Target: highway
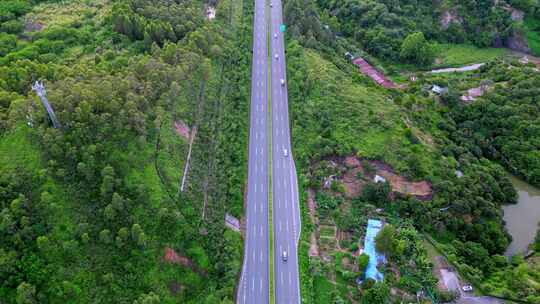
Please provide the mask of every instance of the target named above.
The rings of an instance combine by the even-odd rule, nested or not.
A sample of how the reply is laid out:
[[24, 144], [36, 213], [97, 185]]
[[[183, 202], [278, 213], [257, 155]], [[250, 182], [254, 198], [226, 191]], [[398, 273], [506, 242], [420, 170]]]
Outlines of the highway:
[[[271, 65], [270, 79], [272, 118], [272, 205], [274, 260], [274, 282], [275, 304], [295, 304], [300, 303], [300, 294], [297, 246], [300, 234], [300, 216], [297, 177], [291, 146], [288, 107], [288, 99], [286, 77], [286, 63], [285, 59], [284, 34], [280, 30], [280, 26], [283, 22], [282, 13], [282, 4], [280, 0], [269, 0], [272, 4], [270, 11], [270, 47]], [[287, 261], [282, 260], [284, 252], [288, 253]]]
[[[300, 304], [300, 297], [297, 246], [300, 234], [300, 214], [296, 171], [291, 149], [286, 78], [286, 66], [283, 33], [279, 32], [282, 22], [282, 5], [280, 1], [272, 0], [255, 0], [255, 8], [253, 26], [253, 46], [249, 144], [244, 261], [237, 296], [237, 303], [269, 303], [270, 291], [274, 294], [275, 304]], [[272, 202], [274, 269], [274, 290], [269, 290], [269, 235], [268, 226], [269, 145], [270, 141], [272, 149]], [[269, 90], [271, 109], [271, 133], [269, 134], [268, 94]], [[267, 52], [268, 41], [270, 41], [270, 53]]]
[[268, 28], [266, 20], [266, 13], [265, 0], [255, 0], [253, 27], [253, 45], [250, 120], [247, 192], [244, 255], [243, 266], [237, 294], [237, 303], [269, 303], [269, 241], [268, 208], [269, 163], [268, 152], [269, 143], [268, 132], [268, 61], [267, 36]]

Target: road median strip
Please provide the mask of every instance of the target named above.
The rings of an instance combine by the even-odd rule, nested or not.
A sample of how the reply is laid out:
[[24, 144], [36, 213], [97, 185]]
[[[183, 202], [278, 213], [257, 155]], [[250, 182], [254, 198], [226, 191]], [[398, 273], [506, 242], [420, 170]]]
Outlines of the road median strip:
[[265, 1], [265, 21], [268, 27], [266, 29], [267, 51], [267, 60], [268, 64], [267, 69], [267, 101], [268, 113], [267, 118], [268, 122], [267, 126], [268, 138], [268, 150], [269, 168], [268, 172], [269, 176], [268, 201], [268, 207], [269, 243], [269, 304], [275, 304], [274, 275], [274, 258], [273, 235], [273, 193], [272, 189], [273, 185], [272, 162], [272, 113], [271, 90], [271, 66], [270, 43], [270, 33], [269, 10]]

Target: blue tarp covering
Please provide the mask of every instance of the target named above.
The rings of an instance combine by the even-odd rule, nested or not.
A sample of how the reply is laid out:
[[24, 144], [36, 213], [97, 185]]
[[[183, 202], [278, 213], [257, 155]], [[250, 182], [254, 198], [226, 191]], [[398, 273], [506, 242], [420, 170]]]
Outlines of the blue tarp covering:
[[377, 281], [382, 281], [384, 277], [382, 273], [378, 271], [377, 266], [380, 263], [385, 263], [385, 259], [384, 255], [376, 252], [375, 247], [375, 238], [377, 234], [384, 224], [380, 220], [369, 219], [366, 234], [364, 245], [364, 251], [369, 257], [369, 261], [368, 265], [366, 269], [366, 278], [371, 278]]

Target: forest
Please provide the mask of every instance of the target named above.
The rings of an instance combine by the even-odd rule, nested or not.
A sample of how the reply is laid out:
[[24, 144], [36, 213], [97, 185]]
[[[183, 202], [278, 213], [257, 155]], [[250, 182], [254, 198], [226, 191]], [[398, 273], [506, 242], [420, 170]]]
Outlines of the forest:
[[[205, 2], [197, 1], [52, 1], [10, 0], [0, 2], [0, 122], [0, 298], [3, 303], [95, 303], [231, 303], [242, 256], [241, 235], [224, 227], [225, 211], [238, 216], [242, 209], [242, 181], [245, 177], [245, 151], [237, 148], [246, 142], [249, 73], [250, 24], [251, 8], [231, 1], [219, 1], [219, 13], [213, 21], [205, 19]], [[179, 120], [198, 131], [193, 146], [187, 190], [179, 191], [179, 178], [183, 167], [187, 145], [174, 131], [174, 122]], [[37, 80], [44, 82], [49, 100], [62, 126], [54, 129], [30, 84]], [[172, 261], [164, 255], [173, 251]], [[177, 18], [181, 11], [187, 18]]]

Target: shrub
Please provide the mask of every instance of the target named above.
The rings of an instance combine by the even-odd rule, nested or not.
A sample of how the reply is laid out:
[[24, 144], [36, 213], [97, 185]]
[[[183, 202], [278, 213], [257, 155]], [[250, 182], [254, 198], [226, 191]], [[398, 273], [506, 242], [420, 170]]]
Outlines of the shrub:
[[357, 256], [356, 260], [357, 266], [358, 264], [359, 271], [364, 272], [369, 262], [369, 257], [367, 254], [363, 253], [361, 255]]
[[23, 29], [24, 26], [23, 25], [21, 21], [17, 20], [12, 20], [5, 22], [0, 25], [0, 31], [10, 34], [16, 34], [20, 33]]
[[440, 302], [445, 303], [455, 301], [453, 300], [457, 299], [458, 295], [456, 292], [450, 291], [442, 291], [438, 290], [437, 293], [437, 298], [438, 298]]
[[400, 56], [403, 60], [423, 66], [429, 65], [434, 61], [435, 55], [434, 46], [429, 43], [425, 38], [423, 32], [417, 32], [408, 35], [404, 40], [401, 46]]

